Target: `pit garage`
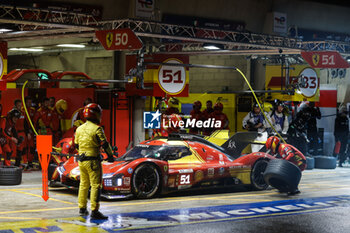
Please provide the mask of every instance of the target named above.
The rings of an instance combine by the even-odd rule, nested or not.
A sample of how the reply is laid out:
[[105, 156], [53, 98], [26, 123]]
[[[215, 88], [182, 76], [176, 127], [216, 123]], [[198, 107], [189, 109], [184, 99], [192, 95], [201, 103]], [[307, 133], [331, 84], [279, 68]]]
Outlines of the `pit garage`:
[[[349, 232], [348, 222], [350, 178], [347, 140], [349, 128], [348, 118], [349, 54], [349, 30], [346, 24], [350, 5], [339, 1], [304, 0], [296, 1], [202, 1], [72, 1], [19, 1], [5, 0], [0, 6], [0, 71], [1, 111], [0, 140], [1, 155], [0, 178], [0, 194], [2, 198], [0, 213], [0, 232], [261, 232]], [[88, 216], [79, 216], [78, 197], [80, 174], [78, 163], [79, 155], [72, 140], [75, 130], [84, 122], [83, 111], [88, 102], [98, 103], [102, 109], [101, 125], [108, 140], [113, 148], [113, 162], [102, 161], [102, 182], [100, 211], [107, 216], [108, 220], [97, 220]], [[288, 125], [282, 125], [280, 131], [272, 117], [278, 106], [282, 106], [281, 114]], [[244, 118], [260, 108], [262, 121], [251, 126]], [[11, 130], [6, 124], [15, 116], [10, 114], [17, 107], [24, 126], [14, 121]], [[45, 101], [49, 104], [46, 116], [42, 117]], [[276, 137], [279, 142], [267, 144], [268, 138]], [[101, 157], [106, 160], [107, 154], [101, 149]], [[338, 128], [339, 117], [343, 117], [343, 124]]]

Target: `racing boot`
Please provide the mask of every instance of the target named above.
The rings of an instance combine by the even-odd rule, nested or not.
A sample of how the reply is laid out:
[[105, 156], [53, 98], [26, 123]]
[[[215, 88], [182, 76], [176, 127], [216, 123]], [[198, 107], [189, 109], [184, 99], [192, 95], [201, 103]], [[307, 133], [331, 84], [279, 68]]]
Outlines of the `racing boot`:
[[6, 158], [4, 160], [4, 166], [11, 166], [11, 158], [12, 152], [8, 152], [7, 154], [6, 152]]
[[29, 171], [33, 170], [34, 168], [33, 164], [31, 163], [33, 162], [28, 162], [28, 164], [26, 166], [26, 170]]
[[22, 158], [22, 151], [17, 151], [17, 153], [15, 161], [15, 165], [14, 166], [20, 167]]
[[85, 216], [89, 215], [89, 211], [88, 213], [87, 208], [80, 208], [79, 211], [79, 215], [81, 216]]
[[90, 215], [91, 219], [100, 220], [104, 220], [108, 219], [108, 217], [102, 214], [100, 211], [96, 210], [94, 211], [92, 211], [91, 216]]
[[299, 189], [297, 187], [294, 191], [288, 192], [288, 195], [293, 195], [300, 194], [301, 193]]

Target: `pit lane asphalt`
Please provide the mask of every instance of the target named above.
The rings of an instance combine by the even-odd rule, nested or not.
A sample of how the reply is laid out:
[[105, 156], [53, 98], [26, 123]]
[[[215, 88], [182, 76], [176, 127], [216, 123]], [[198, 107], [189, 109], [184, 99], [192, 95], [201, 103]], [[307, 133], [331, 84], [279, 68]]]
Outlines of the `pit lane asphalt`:
[[[273, 189], [258, 192], [246, 191], [241, 187], [227, 190], [227, 189], [175, 193], [158, 198], [146, 200], [129, 200], [101, 201], [101, 211], [111, 218], [106, 223], [90, 221], [77, 216], [77, 192], [63, 188], [50, 188], [50, 199], [46, 202], [41, 199], [41, 172], [24, 172], [22, 184], [17, 186], [0, 186], [0, 233], [17, 232], [47, 232], [59, 231], [64, 232], [117, 232], [121, 231], [136, 232], [255, 232], [343, 232], [350, 233], [350, 166], [333, 170], [325, 170], [317, 169], [304, 171], [300, 185], [301, 194], [293, 196], [282, 195]], [[261, 208], [261, 203], [276, 209], [274, 206], [281, 206], [280, 200], [284, 206], [297, 208], [295, 202], [300, 205], [298, 210], [278, 212], [270, 212], [241, 216], [227, 214], [241, 209], [243, 214], [249, 210]], [[327, 201], [340, 197], [345, 198], [338, 204], [327, 207], [323, 198], [332, 198]], [[311, 202], [324, 204], [324, 208], [316, 209], [304, 209], [300, 207], [310, 205]], [[179, 213], [183, 216], [196, 216], [190, 221], [182, 221], [178, 219]], [[206, 216], [215, 212], [219, 217], [215, 218]]]

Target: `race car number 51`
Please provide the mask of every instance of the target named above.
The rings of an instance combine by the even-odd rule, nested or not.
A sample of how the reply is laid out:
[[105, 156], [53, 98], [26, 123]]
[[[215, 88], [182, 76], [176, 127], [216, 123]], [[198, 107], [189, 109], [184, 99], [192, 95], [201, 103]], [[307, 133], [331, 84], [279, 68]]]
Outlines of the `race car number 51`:
[[190, 184], [190, 175], [181, 175], [180, 180], [180, 184]]
[[185, 87], [186, 83], [186, 73], [185, 68], [180, 65], [181, 64], [183, 64], [178, 60], [174, 59], [170, 59], [165, 62], [166, 63], [171, 63], [178, 64], [181, 66], [170, 66], [164, 65], [160, 66], [158, 73], [158, 81], [159, 85], [163, 91], [169, 94], [174, 95], [181, 93]]

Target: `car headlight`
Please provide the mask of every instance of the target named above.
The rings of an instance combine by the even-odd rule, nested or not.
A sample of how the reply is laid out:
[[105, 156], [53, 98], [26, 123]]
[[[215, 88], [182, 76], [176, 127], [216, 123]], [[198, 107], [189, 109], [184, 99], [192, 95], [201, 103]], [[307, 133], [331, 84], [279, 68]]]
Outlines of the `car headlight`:
[[117, 182], [117, 186], [122, 186], [122, 178], [118, 178], [116, 180]]
[[113, 173], [106, 173], [108, 174], [104, 174], [103, 177], [104, 178], [103, 181], [105, 186], [108, 187], [116, 186], [119, 187], [123, 185], [123, 179], [124, 175], [122, 174], [116, 174], [116, 175], [112, 177], [113, 176], [109, 175]]
[[104, 181], [104, 186], [109, 187], [113, 186], [112, 179], [106, 179], [102, 180]]

